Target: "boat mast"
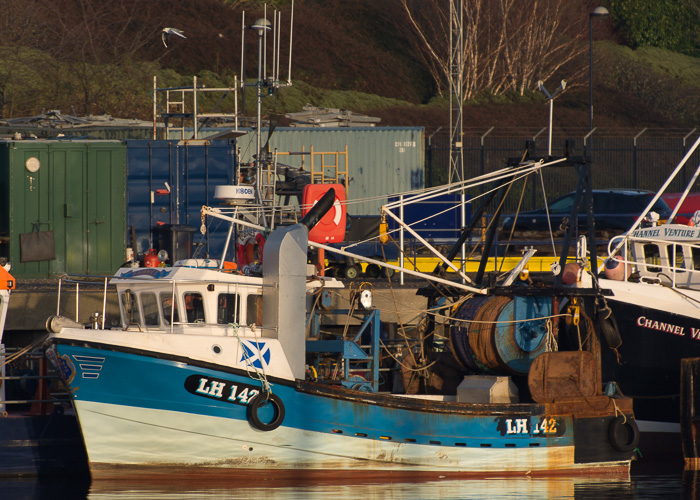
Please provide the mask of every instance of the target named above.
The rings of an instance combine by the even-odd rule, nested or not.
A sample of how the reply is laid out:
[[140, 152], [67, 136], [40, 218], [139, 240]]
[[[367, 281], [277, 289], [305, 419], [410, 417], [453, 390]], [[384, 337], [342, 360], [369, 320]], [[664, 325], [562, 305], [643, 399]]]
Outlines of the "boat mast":
[[[245, 75], [242, 73], [241, 84], [243, 90], [248, 86], [254, 86], [256, 90], [256, 152], [254, 162], [254, 173], [255, 204], [258, 210], [257, 223], [267, 229], [274, 229], [274, 210], [276, 203], [275, 185], [276, 174], [272, 158], [267, 153], [267, 148], [272, 131], [273, 123], [268, 123], [268, 139], [263, 143], [263, 135], [262, 102], [265, 97], [273, 96], [280, 87], [291, 86], [291, 34], [293, 30], [293, 20], [294, 2], [292, 1], [291, 8], [289, 62], [289, 71], [286, 82], [281, 82], [279, 73], [281, 40], [281, 12], [273, 11], [273, 24], [267, 18], [267, 5], [263, 17], [256, 20], [249, 28], [257, 33], [258, 45], [258, 69], [256, 83], [245, 83]], [[267, 48], [268, 31], [272, 31], [272, 49], [270, 70], [268, 75]], [[268, 217], [265, 213], [265, 207], [272, 209]], [[245, 23], [245, 12], [242, 22]], [[244, 38], [241, 44], [245, 45]], [[244, 58], [242, 49], [242, 60]], [[244, 66], [242, 61], [242, 72]]]
[[[255, 84], [256, 88], [257, 107], [256, 110], [256, 146], [255, 169], [256, 173], [255, 186], [255, 191], [256, 201], [261, 207], [265, 205], [262, 198], [262, 167], [263, 163], [262, 152], [262, 100], [264, 56], [263, 43], [267, 33], [271, 28], [269, 21], [265, 18], [259, 18], [250, 28], [257, 32], [258, 40], [258, 73], [257, 80]], [[263, 213], [261, 211], [259, 222], [265, 227], [269, 227]]]
[[[449, 34], [450, 68], [449, 75], [450, 97], [450, 165], [448, 176], [448, 184], [465, 181], [463, 149], [463, 114], [464, 92], [464, 9], [463, 0], [450, 0], [450, 21]], [[462, 190], [460, 215], [461, 219], [461, 227], [466, 227], [466, 196]], [[464, 244], [461, 249], [461, 269], [464, 273], [466, 256], [466, 249]]]
[[[276, 201], [275, 187], [276, 179], [276, 163], [266, 153], [273, 125], [268, 124], [268, 136], [264, 146], [262, 135], [262, 101], [264, 97], [273, 96], [279, 88], [291, 86], [291, 34], [293, 30], [293, 22], [294, 0], [291, 4], [289, 69], [286, 82], [281, 82], [280, 78], [281, 12], [273, 11], [274, 24], [267, 20], [267, 6], [265, 6], [264, 17], [258, 19], [248, 28], [255, 31], [258, 39], [258, 68], [256, 81], [252, 83], [245, 83], [245, 34], [246, 30], [245, 11], [242, 14], [241, 51], [241, 72], [240, 87], [243, 100], [242, 108], [245, 115], [245, 87], [256, 87], [256, 118], [255, 122], [256, 148], [252, 169], [245, 170], [239, 161], [232, 185], [216, 186], [214, 198], [236, 207], [233, 217], [227, 219], [231, 223], [221, 259], [221, 266], [223, 266], [230, 242], [238, 240], [238, 227], [266, 231], [274, 229]], [[267, 31], [273, 32], [271, 66], [269, 76], [267, 69]], [[216, 213], [205, 207], [203, 215], [212, 215]], [[266, 215], [265, 208], [270, 208], [270, 213]], [[202, 231], [206, 230], [203, 222]]]

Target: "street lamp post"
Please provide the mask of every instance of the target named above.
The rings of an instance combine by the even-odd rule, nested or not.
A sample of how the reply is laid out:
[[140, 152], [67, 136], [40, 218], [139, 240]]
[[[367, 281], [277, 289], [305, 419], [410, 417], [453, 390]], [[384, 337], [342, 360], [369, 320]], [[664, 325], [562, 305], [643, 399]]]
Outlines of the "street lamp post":
[[256, 115], [257, 119], [256, 125], [257, 129], [257, 136], [256, 153], [257, 157], [256, 162], [259, 166], [261, 159], [260, 155], [261, 153], [261, 107], [263, 95], [262, 89], [263, 85], [263, 40], [265, 32], [271, 30], [270, 22], [264, 18], [260, 18], [250, 27], [257, 32], [258, 38], [258, 55], [259, 59], [258, 64], [258, 76], [256, 84], [257, 96], [257, 111]]
[[548, 151], [548, 156], [551, 156], [552, 152], [552, 143], [553, 101], [566, 87], [566, 80], [561, 80], [560, 85], [554, 92], [555, 93], [550, 94], [544, 86], [543, 82], [540, 80], [538, 83], [538, 87], [545, 95], [549, 101], [549, 128]]
[[250, 27], [258, 34], [258, 73], [256, 85], [257, 108], [256, 113], [256, 146], [255, 167], [256, 199], [262, 204], [262, 153], [261, 149], [262, 143], [262, 120], [263, 76], [264, 55], [263, 52], [263, 40], [266, 31], [271, 30], [271, 23], [265, 18], [260, 18]]
[[589, 103], [590, 125], [590, 130], [593, 131], [593, 17], [600, 17], [609, 15], [609, 11], [605, 7], [599, 6], [594, 9], [589, 15]]

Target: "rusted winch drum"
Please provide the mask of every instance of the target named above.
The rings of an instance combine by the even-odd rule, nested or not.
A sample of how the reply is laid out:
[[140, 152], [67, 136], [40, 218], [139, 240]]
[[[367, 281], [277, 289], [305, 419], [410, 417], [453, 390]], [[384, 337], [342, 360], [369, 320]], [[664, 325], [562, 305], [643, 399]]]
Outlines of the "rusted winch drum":
[[542, 353], [551, 350], [556, 338], [556, 322], [551, 319], [556, 300], [551, 297], [513, 297], [495, 296], [493, 297], [475, 297], [464, 302], [452, 315], [453, 320], [450, 335], [451, 343], [455, 357], [467, 370], [477, 373], [526, 375], [533, 360]]

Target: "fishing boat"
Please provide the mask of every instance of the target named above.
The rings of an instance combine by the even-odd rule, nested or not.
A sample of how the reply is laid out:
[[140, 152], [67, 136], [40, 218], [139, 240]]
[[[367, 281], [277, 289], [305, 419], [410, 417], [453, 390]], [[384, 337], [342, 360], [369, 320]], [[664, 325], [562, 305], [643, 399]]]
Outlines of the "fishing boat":
[[[604, 361], [604, 374], [619, 383], [623, 393], [635, 397], [634, 407], [643, 441], [663, 451], [670, 449], [680, 454], [680, 383], [681, 359], [700, 356], [700, 216], [697, 211], [686, 224], [676, 223], [676, 216], [683, 202], [691, 193], [700, 172], [700, 166], [694, 171], [671, 216], [667, 221], [660, 221], [651, 211], [651, 204], [625, 234], [611, 240], [608, 246], [608, 254], [598, 278], [601, 288], [611, 290], [606, 299], [609, 310], [607, 314], [616, 327], [612, 330], [616, 353]], [[700, 137], [672, 172], [651, 202], [653, 203], [672, 187], [684, 170], [692, 170], [689, 160], [700, 144]], [[644, 227], [644, 220], [657, 220]]]
[[[269, 141], [274, 127], [262, 138], [261, 99], [291, 84], [291, 42], [287, 82], [279, 80], [279, 43], [273, 44], [272, 71], [265, 71], [264, 33], [277, 33], [277, 13], [273, 27], [264, 17], [251, 26], [258, 36], [257, 122], [255, 162], [232, 172], [233, 186], [218, 186], [214, 196], [223, 206], [202, 208], [202, 231], [208, 231], [207, 221], [228, 222], [228, 231], [220, 258], [186, 258], [170, 266], [124, 267], [98, 281], [105, 294], [102, 311], [90, 312], [89, 321], [79, 315], [80, 291], [89, 286], [83, 277], [67, 276], [59, 282], [57, 315], [48, 320], [48, 355], [69, 388], [80, 422], [93, 478], [124, 474], [171, 477], [175, 472], [259, 481], [276, 479], [305, 480], [314, 475], [336, 478], [369, 475], [419, 477], [626, 474], [637, 453], [638, 434], [631, 399], [602, 386], [599, 330], [588, 322], [601, 291], [593, 287], [534, 284], [527, 274], [529, 251], [503, 281], [485, 274], [488, 250], [473, 280], [451, 262], [474, 228], [469, 226], [446, 257], [424, 242], [453, 274], [425, 273], [358, 255], [328, 245], [343, 241], [345, 191], [349, 178], [315, 182], [303, 188], [316, 193], [304, 207], [280, 207], [275, 193], [280, 170]], [[435, 286], [426, 296], [427, 311], [413, 334], [399, 324], [400, 338], [394, 340], [383, 325], [381, 309], [374, 306], [372, 285], [344, 283], [323, 273], [324, 252], [331, 252], [381, 268], [428, 278]], [[493, 183], [505, 188], [507, 180], [566, 160], [528, 160], [476, 179], [413, 194], [406, 203]], [[116, 294], [120, 317], [106, 318], [108, 294]], [[68, 307], [63, 280], [75, 285], [75, 311]], [[558, 313], [565, 298], [571, 313]], [[443, 383], [439, 388], [428, 382], [439, 375]], [[381, 216], [395, 217], [388, 205]], [[337, 298], [347, 292], [344, 309]], [[486, 203], [473, 219], [481, 219]]]
[[[338, 279], [321, 276], [309, 262], [308, 247], [331, 248], [309, 239], [310, 231], [336, 219], [337, 196], [331, 187], [299, 222], [270, 230], [258, 263], [246, 262], [245, 273], [225, 259], [184, 259], [170, 267], [124, 268], [102, 281], [117, 293], [121, 315], [117, 327], [108, 328], [104, 310], [86, 324], [63, 313], [48, 320], [50, 360], [57, 366], [72, 394], [94, 478], [131, 470], [148, 474], [198, 471], [248, 477], [305, 478], [315, 474], [329, 475], [386, 474], [438, 477], [459, 476], [627, 474], [637, 452], [638, 432], [630, 398], [603, 389], [600, 371], [600, 343], [593, 329], [571, 350], [557, 348], [560, 297], [569, 296], [584, 325], [597, 291], [573, 287], [543, 290], [526, 284], [522, 265], [510, 273], [505, 288], [460, 281], [467, 277], [460, 270], [452, 281], [433, 274], [431, 279], [457, 298], [451, 302], [432, 301], [433, 312], [448, 311], [450, 339], [439, 344], [448, 352], [460, 351], [461, 370], [438, 391], [413, 391], [410, 383], [390, 383], [386, 364], [403, 350], [391, 349], [381, 332], [381, 311], [373, 306], [370, 286], [350, 287], [350, 309], [332, 309], [333, 295], [345, 287]], [[236, 225], [258, 227], [219, 208], [203, 207], [203, 215], [229, 221], [231, 236]], [[355, 317], [355, 322], [337, 321], [344, 329], [324, 331], [323, 315]], [[402, 351], [413, 359], [422, 337]], [[511, 176], [542, 163], [514, 166]]]

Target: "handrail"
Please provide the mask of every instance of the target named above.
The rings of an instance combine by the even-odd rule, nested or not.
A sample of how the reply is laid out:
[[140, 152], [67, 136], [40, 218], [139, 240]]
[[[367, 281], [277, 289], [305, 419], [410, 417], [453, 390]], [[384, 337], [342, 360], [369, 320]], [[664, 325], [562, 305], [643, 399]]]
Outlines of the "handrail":
[[[657, 277], [661, 275], [666, 276], [671, 282], [672, 287], [676, 287], [685, 288], [686, 286], [678, 283], [678, 275], [689, 276], [694, 273], [700, 277], [700, 269], [681, 267], [674, 264], [676, 261], [678, 246], [683, 246], [700, 249], [700, 245], [691, 243], [690, 241], [672, 240], [660, 238], [646, 237], [636, 237], [628, 235], [624, 235], [624, 237], [613, 238], [609, 243], [608, 250], [614, 244], [614, 240], [619, 239], [623, 240], [615, 248], [617, 260], [625, 266], [625, 277], [627, 274], [627, 269], [636, 266], [642, 277], [653, 275]], [[623, 256], [628, 254], [628, 245], [633, 242], [641, 242], [645, 244], [651, 243], [656, 244], [661, 248], [669, 244], [673, 244], [673, 254], [665, 257], [671, 264], [663, 264], [661, 255], [658, 262], [650, 263], [645, 261], [643, 256], [636, 259], [628, 259]], [[647, 271], [649, 267], [657, 268], [660, 271]], [[622, 252], [618, 251], [623, 248]]]

